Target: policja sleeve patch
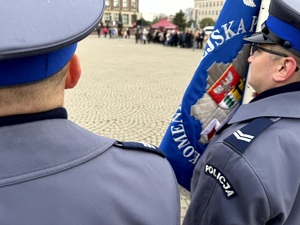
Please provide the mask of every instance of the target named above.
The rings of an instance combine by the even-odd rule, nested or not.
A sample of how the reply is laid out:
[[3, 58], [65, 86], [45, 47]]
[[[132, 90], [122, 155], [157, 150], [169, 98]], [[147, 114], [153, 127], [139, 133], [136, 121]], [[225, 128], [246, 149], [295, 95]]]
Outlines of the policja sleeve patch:
[[237, 195], [236, 191], [234, 189], [228, 180], [222, 172], [213, 166], [208, 164], [206, 164], [204, 168], [204, 170], [205, 174], [210, 176], [214, 179], [215, 179], [222, 189], [227, 199], [230, 199], [236, 197]]
[[144, 151], [146, 152], [150, 152], [158, 155], [164, 158], [165, 158], [165, 156], [163, 152], [157, 147], [153, 145], [147, 143], [137, 142], [126, 142], [116, 141], [113, 145], [113, 146], [118, 147], [123, 149], [138, 150]]

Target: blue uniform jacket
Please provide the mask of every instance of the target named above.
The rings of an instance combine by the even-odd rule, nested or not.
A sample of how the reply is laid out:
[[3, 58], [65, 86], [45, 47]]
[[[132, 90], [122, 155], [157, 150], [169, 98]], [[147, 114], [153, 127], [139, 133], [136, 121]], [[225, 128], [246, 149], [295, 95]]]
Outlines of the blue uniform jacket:
[[[178, 188], [176, 179], [170, 166], [166, 159], [143, 148], [121, 148], [113, 145], [115, 140], [96, 135], [80, 127], [67, 119], [63, 109], [59, 109], [44, 113], [0, 118], [0, 224], [11, 225], [55, 225], [133, 225], [137, 224], [150, 225], [180, 225], [180, 208]], [[119, 142], [118, 146], [123, 146]]]
[[[192, 199], [184, 221], [184, 225], [294, 225], [300, 223], [300, 140], [300, 106], [299, 102], [300, 90], [300, 83], [289, 85], [271, 90], [261, 94], [249, 104], [240, 106], [233, 116], [212, 141], [196, 165], [191, 184], [191, 195]], [[250, 135], [244, 131], [249, 124], [258, 118], [266, 118], [274, 121], [270, 126], [254, 135]], [[247, 147], [243, 149], [238, 147], [237, 143], [245, 142]], [[252, 128], [260, 129], [261, 125], [257, 124]], [[229, 136], [233, 142], [227, 142]]]

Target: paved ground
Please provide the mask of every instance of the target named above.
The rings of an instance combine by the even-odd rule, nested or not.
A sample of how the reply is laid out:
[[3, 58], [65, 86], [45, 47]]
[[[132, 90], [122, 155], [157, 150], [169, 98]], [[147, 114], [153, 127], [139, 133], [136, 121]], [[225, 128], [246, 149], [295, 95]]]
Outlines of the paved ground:
[[[77, 87], [71, 91], [67, 91], [66, 98], [66, 106], [69, 112], [69, 118], [86, 128], [96, 133], [117, 139], [127, 141], [141, 141], [159, 145], [173, 115], [179, 105], [184, 92], [190, 81], [200, 61], [203, 51], [198, 49], [183, 49], [175, 47], [166, 47], [156, 44], [136, 44], [134, 39], [111, 39], [99, 38], [95, 35], [91, 35], [79, 44], [77, 52], [81, 59], [82, 69], [82, 77]], [[189, 193], [181, 188], [181, 217], [184, 217], [189, 201]]]

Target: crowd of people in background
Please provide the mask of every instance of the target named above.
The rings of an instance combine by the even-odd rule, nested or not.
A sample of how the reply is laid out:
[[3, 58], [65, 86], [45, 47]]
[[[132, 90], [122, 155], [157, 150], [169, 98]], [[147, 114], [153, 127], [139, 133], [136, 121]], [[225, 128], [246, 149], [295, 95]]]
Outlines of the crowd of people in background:
[[119, 38], [117, 37], [126, 38], [130, 38], [130, 30], [128, 28], [120, 29], [118, 27], [114, 27], [104, 26], [101, 24], [99, 24], [96, 29], [99, 39], [101, 36], [101, 32], [105, 38], [109, 37], [110, 38]]
[[147, 42], [160, 43], [166, 46], [171, 46], [185, 48], [192, 48], [195, 43], [195, 48], [199, 48], [202, 49], [203, 47], [203, 42], [205, 39], [205, 33], [203, 30], [197, 31], [194, 35], [193, 31], [189, 30], [185, 31], [185, 32], [173, 30], [161, 30], [155, 29], [157, 30], [150, 30], [147, 35]]
[[147, 44], [154, 43], [162, 44], [165, 46], [169, 46], [185, 48], [192, 48], [195, 43], [195, 48], [203, 49], [203, 43], [206, 39], [207, 37], [202, 29], [199, 31], [197, 31], [195, 35], [194, 35], [193, 31], [189, 30], [185, 31], [185, 32], [174, 30], [173, 29], [169, 30], [168, 29], [164, 30], [154, 29], [156, 30], [143, 28], [144, 29], [136, 29], [135, 34], [135, 39], [136, 43], [140, 42], [144, 44], [149, 43]]
[[[164, 46], [168, 46], [184, 48], [193, 48], [193, 47], [201, 49], [203, 48], [203, 42], [205, 42], [208, 37], [202, 29], [194, 34], [193, 30], [186, 30], [185, 32], [179, 31], [172, 29], [166, 29], [162, 30], [158, 29], [154, 29], [140, 28], [138, 27], [133, 30], [135, 38], [135, 43], [150, 44], [150, 43], [163, 44]], [[123, 28], [121, 29], [117, 27], [110, 27], [104, 26], [99, 25], [96, 30], [99, 38], [103, 33], [105, 38], [109, 37], [110, 38], [130, 38], [131, 32], [130, 28]]]

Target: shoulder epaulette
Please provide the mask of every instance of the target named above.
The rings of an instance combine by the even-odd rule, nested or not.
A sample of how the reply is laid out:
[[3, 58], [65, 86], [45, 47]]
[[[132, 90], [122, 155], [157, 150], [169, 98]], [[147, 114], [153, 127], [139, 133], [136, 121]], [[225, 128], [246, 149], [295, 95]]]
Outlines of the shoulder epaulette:
[[139, 150], [154, 153], [164, 158], [165, 158], [165, 156], [161, 149], [153, 145], [147, 143], [137, 142], [125, 142], [117, 141], [113, 144], [116, 148], [117, 147], [124, 149]]
[[249, 123], [240, 129], [236, 131], [225, 139], [224, 138], [224, 142], [231, 145], [235, 148], [242, 153], [245, 152], [245, 151], [255, 138], [260, 134], [268, 127], [275, 122], [277, 122], [280, 118], [273, 119], [262, 117], [253, 120]]

